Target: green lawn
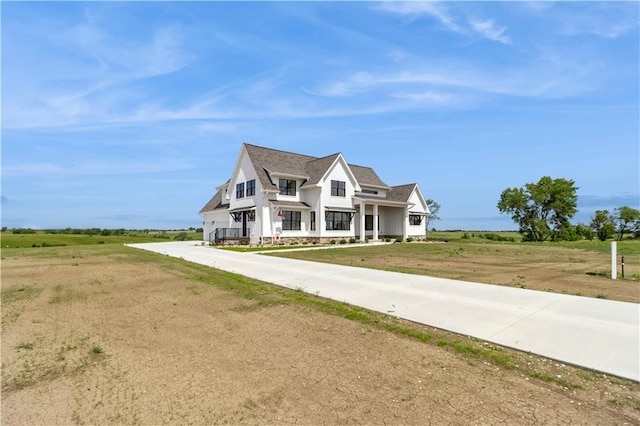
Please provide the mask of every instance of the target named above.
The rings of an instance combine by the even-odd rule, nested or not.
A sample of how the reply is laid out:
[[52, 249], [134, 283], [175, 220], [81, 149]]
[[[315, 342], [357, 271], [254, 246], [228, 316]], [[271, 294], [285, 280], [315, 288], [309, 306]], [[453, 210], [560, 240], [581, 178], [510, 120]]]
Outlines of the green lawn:
[[[9, 231], [0, 234], [0, 242], [2, 249], [13, 248], [71, 246], [103, 244], [120, 244], [154, 242], [174, 241], [181, 231], [163, 232], [132, 232], [121, 235], [98, 235], [76, 234], [48, 233], [39, 231], [32, 234], [14, 234]], [[192, 232], [186, 232], [186, 240], [200, 240], [202, 237], [202, 233]]]

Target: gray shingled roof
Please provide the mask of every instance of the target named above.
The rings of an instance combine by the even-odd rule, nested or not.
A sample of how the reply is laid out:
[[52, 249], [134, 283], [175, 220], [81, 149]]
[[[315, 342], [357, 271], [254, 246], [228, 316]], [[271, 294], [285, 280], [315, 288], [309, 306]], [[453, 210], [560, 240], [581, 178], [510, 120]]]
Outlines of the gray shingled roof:
[[329, 168], [335, 161], [340, 154], [336, 153], [331, 155], [313, 160], [306, 163], [305, 167], [309, 176], [309, 180], [302, 186], [317, 184], [324, 175]]
[[[259, 180], [263, 187], [267, 189], [278, 190], [277, 182], [271, 182], [268, 173], [279, 173], [307, 177], [308, 181], [302, 186], [317, 184], [339, 155], [338, 153], [320, 158], [248, 144], [244, 145], [253, 164]], [[351, 170], [360, 185], [366, 185], [389, 188], [378, 176], [372, 168], [348, 164]]]
[[199, 213], [211, 211], [224, 207], [228, 207], [229, 203], [223, 203], [222, 195], [223, 191], [222, 190], [218, 190], [215, 195], [211, 198], [199, 212]]
[[245, 143], [244, 145], [257, 174], [259, 180], [264, 189], [278, 190], [277, 182], [272, 183], [266, 171], [267, 170], [271, 173], [277, 172], [301, 176], [308, 176], [305, 166], [309, 161], [317, 160], [315, 157], [307, 156], [284, 151], [261, 147]]
[[387, 193], [387, 199], [391, 201], [407, 202], [411, 196], [412, 192], [416, 186], [416, 183], [410, 183], [412, 184], [401, 185], [392, 187]]
[[356, 179], [360, 185], [367, 185], [379, 187], [389, 188], [389, 186], [383, 182], [372, 168], [368, 167], [349, 164], [349, 166]]

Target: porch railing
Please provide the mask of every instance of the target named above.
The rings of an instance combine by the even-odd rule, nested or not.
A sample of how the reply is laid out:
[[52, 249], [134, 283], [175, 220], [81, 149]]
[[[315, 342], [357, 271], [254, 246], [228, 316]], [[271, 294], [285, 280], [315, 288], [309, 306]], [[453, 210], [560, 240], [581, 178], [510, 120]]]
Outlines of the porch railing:
[[237, 240], [239, 241], [248, 240], [248, 237], [242, 237], [242, 228], [217, 228], [215, 231], [215, 243], [222, 242], [233, 240]]

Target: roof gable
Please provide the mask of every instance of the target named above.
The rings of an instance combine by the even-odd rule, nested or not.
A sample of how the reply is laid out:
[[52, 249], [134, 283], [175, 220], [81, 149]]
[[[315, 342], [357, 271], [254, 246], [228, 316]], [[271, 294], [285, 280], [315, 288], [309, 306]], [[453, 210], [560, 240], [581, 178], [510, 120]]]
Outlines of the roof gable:
[[418, 197], [422, 206], [428, 214], [429, 210], [423, 195], [419, 187], [415, 182], [410, 184], [402, 185], [392, 187], [387, 193], [387, 199], [393, 201], [410, 202], [411, 197], [415, 192]]
[[265, 189], [278, 190], [277, 182], [271, 182], [270, 173], [277, 173], [301, 176], [308, 176], [304, 166], [309, 162], [317, 158], [309, 156], [257, 146], [245, 143], [243, 146], [247, 153], [253, 165], [260, 182]]
[[411, 184], [402, 185], [391, 187], [387, 194], [387, 199], [392, 201], [407, 202], [410, 198], [416, 185], [415, 182]]
[[305, 166], [309, 176], [308, 181], [302, 186], [306, 186], [318, 184], [322, 179], [326, 173], [340, 155], [341, 154], [336, 153], [325, 157], [315, 159], [307, 162]]
[[343, 169], [354, 186], [356, 191], [360, 191], [361, 189], [358, 182], [349, 165], [341, 154], [337, 154], [333, 156], [334, 160], [329, 166], [323, 174], [320, 181], [324, 182], [337, 166], [339, 164], [341, 164]]

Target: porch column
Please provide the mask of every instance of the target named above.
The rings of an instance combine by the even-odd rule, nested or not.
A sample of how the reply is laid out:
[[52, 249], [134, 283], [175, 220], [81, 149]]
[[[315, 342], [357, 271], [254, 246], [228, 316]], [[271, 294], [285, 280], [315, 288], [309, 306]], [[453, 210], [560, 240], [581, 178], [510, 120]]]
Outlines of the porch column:
[[365, 233], [365, 215], [366, 211], [365, 204], [362, 200], [360, 203], [360, 242], [365, 242], [366, 238]]
[[409, 214], [409, 210], [406, 206], [403, 210], [403, 241], [407, 239], [408, 237]]
[[379, 207], [376, 203], [373, 206], [373, 241], [378, 241], [379, 237], [378, 233], [379, 215], [379, 210], [378, 212]]

